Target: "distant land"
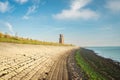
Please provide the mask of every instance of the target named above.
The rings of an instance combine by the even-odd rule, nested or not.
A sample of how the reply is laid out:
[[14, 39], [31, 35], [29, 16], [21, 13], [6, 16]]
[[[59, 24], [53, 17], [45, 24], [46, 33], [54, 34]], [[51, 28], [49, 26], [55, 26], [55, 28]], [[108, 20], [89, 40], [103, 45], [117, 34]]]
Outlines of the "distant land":
[[64, 44], [52, 42], [47, 42], [43, 41], [35, 40], [28, 38], [24, 38], [17, 36], [12, 36], [8, 34], [4, 34], [0, 32], [0, 42], [5, 42], [14, 43], [25, 44], [29, 44], [42, 45], [48, 45], [61, 46], [74, 46], [71, 44]]

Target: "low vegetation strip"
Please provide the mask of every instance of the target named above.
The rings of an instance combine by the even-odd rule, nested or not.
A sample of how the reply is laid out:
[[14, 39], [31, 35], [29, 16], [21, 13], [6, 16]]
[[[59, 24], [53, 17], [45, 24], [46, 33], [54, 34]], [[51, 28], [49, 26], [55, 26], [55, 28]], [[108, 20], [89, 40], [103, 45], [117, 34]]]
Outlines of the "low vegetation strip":
[[80, 51], [79, 49], [76, 53], [75, 57], [78, 64], [81, 68], [81, 70], [82, 68], [84, 72], [85, 71], [89, 78], [89, 80], [105, 80], [102, 76], [93, 69], [85, 60], [82, 56], [81, 57]]
[[77, 49], [75, 49], [71, 51], [68, 57], [67, 62], [68, 72], [69, 76], [69, 80], [88, 80], [89, 79], [87, 75], [85, 73], [77, 64], [74, 56], [75, 56], [75, 53]]
[[53, 42], [48, 42], [36, 40], [31, 39], [27, 38], [22, 38], [17, 36], [13, 36], [6, 34], [0, 33], [0, 42], [5, 42], [14, 43], [25, 44], [29, 44], [42, 45], [47, 45], [60, 46], [72, 46], [72, 44], [61, 44]]
[[81, 48], [81, 49], [76, 52], [75, 58], [78, 64], [86, 73], [89, 77], [90, 80], [119, 80], [120, 78], [120, 65], [119, 65], [120, 63], [116, 62], [112, 61], [114, 60], [104, 58], [95, 54], [93, 51], [86, 49]]

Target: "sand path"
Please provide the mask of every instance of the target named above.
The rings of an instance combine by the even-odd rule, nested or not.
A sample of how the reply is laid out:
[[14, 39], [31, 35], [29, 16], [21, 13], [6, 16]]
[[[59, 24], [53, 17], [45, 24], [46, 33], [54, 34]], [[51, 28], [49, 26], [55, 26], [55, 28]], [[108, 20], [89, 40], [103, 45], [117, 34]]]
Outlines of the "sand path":
[[67, 58], [70, 54], [71, 52], [75, 47], [56, 46], [52, 46], [36, 45], [23, 44], [7, 43], [0, 43], [0, 80], [67, 80], [69, 79], [67, 65]]

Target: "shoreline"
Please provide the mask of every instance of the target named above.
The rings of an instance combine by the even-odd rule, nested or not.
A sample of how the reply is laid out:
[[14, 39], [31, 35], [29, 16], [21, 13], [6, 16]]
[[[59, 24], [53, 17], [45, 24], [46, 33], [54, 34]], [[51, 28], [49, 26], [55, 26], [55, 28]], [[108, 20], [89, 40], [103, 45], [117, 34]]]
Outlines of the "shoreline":
[[[88, 49], [94, 51], [94, 53], [95, 53], [100, 56], [104, 58], [111, 59], [115, 62], [119, 62], [120, 64], [120, 55], [117, 53], [120, 53], [120, 46], [98, 46], [100, 47], [96, 46], [98, 47], [84, 47], [82, 48]], [[117, 55], [119, 56], [116, 56]]]
[[95, 55], [105, 59], [108, 60], [109, 60], [116, 64], [120, 66], [120, 62], [116, 60], [114, 60], [110, 58], [105, 57], [101, 55], [99, 55], [100, 53], [95, 52], [95, 51], [90, 49], [84, 48], [84, 49], [92, 51]]
[[105, 58], [96, 54], [93, 50], [88, 49], [84, 48], [80, 48], [76, 53], [75, 57], [79, 67], [82, 68], [89, 77], [90, 79], [94, 79], [96, 80], [100, 79], [101, 76], [101, 79], [106, 80], [115, 80], [113, 79], [117, 80], [120, 79], [120, 63], [108, 58]]
[[[32, 77], [28, 77], [25, 79], [30, 78], [36, 78], [31, 76], [37, 76], [36, 80], [38, 78], [47, 78], [49, 80], [49, 77], [54, 78], [55, 76], [57, 80], [59, 80], [59, 78], [63, 78], [60, 76], [64, 76], [66, 79], [63, 80], [67, 80], [75, 79], [90, 80], [116, 80], [120, 79], [120, 63], [118, 63], [112, 60], [98, 55], [92, 50], [79, 47], [67, 46], [69, 47], [63, 46], [55, 46], [37, 45], [22, 44], [8, 43], [0, 43], [0, 58], [1, 62], [0, 66], [1, 66], [4, 65], [3, 67], [0, 68], [1, 72], [0, 73], [0, 79], [4, 79], [6, 80], [9, 78], [17, 78], [17, 75], [18, 77], [20, 73], [25, 71], [27, 73], [23, 75], [25, 75], [30, 72], [30, 75], [28, 75]], [[31, 68], [35, 69], [40, 71], [36, 74], [41, 74], [41, 77], [39, 75], [33, 74], [32, 73], [32, 72], [37, 73]], [[18, 73], [12, 74], [15, 71], [10, 71], [10, 67], [8, 67], [10, 66]], [[83, 60], [82, 64], [80, 61], [80, 65], [77, 61], [78, 60], [81, 61]], [[7, 66], [3, 64], [10, 64], [11, 65]], [[88, 69], [84, 69], [84, 67], [87, 67]], [[41, 73], [41, 69], [44, 72], [42, 73]], [[48, 66], [44, 66], [45, 63]], [[55, 63], [56, 67], [53, 66]], [[60, 74], [55, 74], [53, 73], [58, 73]], [[83, 65], [85, 65], [82, 67], [80, 66]], [[92, 69], [91, 72], [89, 69]], [[81, 59], [79, 60], [79, 58], [83, 58]], [[77, 58], [77, 60], [76, 61], [76, 56]], [[22, 75], [20, 78], [23, 77]], [[63, 75], [65, 74], [66, 76]], [[7, 77], [10, 76], [12, 77]], [[88, 70], [89, 72], [87, 72]], [[88, 73], [90, 72], [90, 74]], [[95, 77], [94, 75], [95, 73]], [[91, 77], [92, 75], [92, 79]], [[77, 56], [76, 55], [77, 53]], [[40, 66], [42, 67], [39, 67]], [[45, 69], [42, 69], [43, 68]], [[30, 71], [27, 71], [28, 70]]]

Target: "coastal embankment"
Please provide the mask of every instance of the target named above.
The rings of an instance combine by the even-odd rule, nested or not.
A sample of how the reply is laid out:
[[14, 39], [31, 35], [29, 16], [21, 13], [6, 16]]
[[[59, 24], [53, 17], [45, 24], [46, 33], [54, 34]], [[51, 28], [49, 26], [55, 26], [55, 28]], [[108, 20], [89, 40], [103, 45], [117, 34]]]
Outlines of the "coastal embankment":
[[100, 56], [97, 55], [94, 51], [82, 48], [80, 48], [73, 46], [60, 46], [42, 45], [25, 44], [7, 43], [0, 43], [0, 80], [119, 80], [120, 78], [120, 63], [118, 62], [116, 62], [110, 59], [104, 58]]
[[108, 58], [105, 58], [98, 55], [93, 51], [88, 49], [80, 48], [80, 49], [76, 51], [75, 58], [77, 62], [77, 63], [82, 70], [87, 74], [88, 78], [88, 80], [119, 80], [120, 78], [120, 63], [118, 62], [116, 62]]
[[62, 80], [69, 80], [67, 66], [67, 58], [71, 51], [75, 49], [75, 47], [71, 46], [59, 46], [41, 45], [37, 45], [25, 44], [7, 43], [0, 43], [0, 80]]

